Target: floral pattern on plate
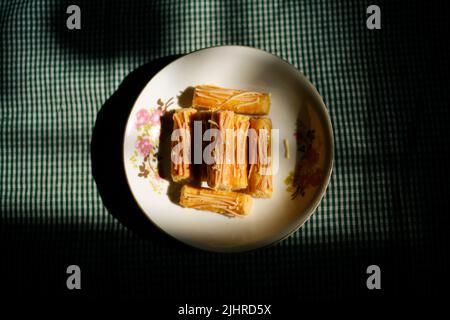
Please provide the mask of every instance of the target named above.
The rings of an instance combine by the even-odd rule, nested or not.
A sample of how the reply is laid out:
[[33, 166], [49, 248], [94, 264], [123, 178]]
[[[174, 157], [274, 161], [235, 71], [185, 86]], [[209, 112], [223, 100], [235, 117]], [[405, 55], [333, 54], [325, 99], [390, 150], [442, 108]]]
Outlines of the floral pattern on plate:
[[305, 196], [306, 190], [310, 188], [312, 189], [319, 186], [323, 178], [323, 169], [318, 165], [321, 151], [321, 142], [316, 139], [316, 133], [314, 129], [307, 127], [300, 120], [297, 125], [297, 129], [294, 135], [297, 142], [297, 146], [296, 150], [297, 154], [297, 158], [295, 170], [290, 172], [284, 181], [287, 186], [286, 191], [291, 192], [291, 199], [295, 199], [298, 195]]
[[134, 126], [136, 130], [137, 136], [135, 144], [135, 148], [130, 158], [133, 167], [138, 171], [137, 176], [148, 180], [152, 189], [156, 192], [160, 194], [162, 193], [166, 182], [160, 175], [158, 169], [158, 153], [161, 125], [161, 118], [170, 106], [174, 103], [174, 99], [171, 98], [164, 102], [160, 99], [157, 100], [157, 107], [146, 109], [140, 109], [135, 115], [135, 119]]

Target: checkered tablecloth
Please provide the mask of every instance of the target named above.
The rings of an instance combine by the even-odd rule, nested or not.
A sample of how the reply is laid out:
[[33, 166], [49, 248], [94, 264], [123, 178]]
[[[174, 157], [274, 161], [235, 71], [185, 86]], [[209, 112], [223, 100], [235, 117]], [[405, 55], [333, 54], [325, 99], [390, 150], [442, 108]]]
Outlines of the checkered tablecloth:
[[[78, 263], [83, 271], [83, 289], [80, 295], [94, 296], [115, 295], [121, 296], [198, 297], [275, 297], [284, 296], [306, 298], [373, 294], [365, 288], [366, 266], [378, 263], [384, 271], [384, 294], [432, 294], [435, 279], [432, 274], [448, 265], [446, 237], [439, 227], [448, 226], [448, 219], [437, 203], [448, 202], [447, 169], [443, 169], [449, 149], [448, 127], [448, 54], [442, 32], [447, 26], [439, 3], [424, 5], [407, 2], [378, 2], [382, 13], [382, 30], [366, 29], [366, 9], [371, 1], [94, 1], [39, 1], [11, 0], [1, 2], [0, 18], [1, 34], [0, 157], [1, 263], [10, 276], [11, 288], [32, 293], [68, 294], [65, 289], [65, 266]], [[159, 58], [181, 55], [205, 47], [225, 44], [238, 44], [260, 48], [283, 58], [303, 72], [320, 92], [330, 112], [335, 134], [335, 168], [327, 193], [316, 213], [303, 228], [276, 246], [241, 255], [210, 254], [155, 240], [160, 236], [142, 237], [114, 217], [104, 204], [92, 174], [90, 145], [98, 113], [132, 70]], [[71, 3], [81, 7], [81, 30], [68, 31], [66, 9]]]

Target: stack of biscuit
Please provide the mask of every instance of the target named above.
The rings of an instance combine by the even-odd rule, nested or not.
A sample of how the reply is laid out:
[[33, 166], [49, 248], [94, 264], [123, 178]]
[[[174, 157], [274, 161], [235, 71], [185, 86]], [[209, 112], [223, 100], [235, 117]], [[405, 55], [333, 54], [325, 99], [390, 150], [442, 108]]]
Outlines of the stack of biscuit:
[[[228, 89], [207, 85], [201, 85], [195, 87], [191, 108], [178, 109], [173, 116], [175, 137], [172, 134], [172, 157], [171, 172], [173, 181], [184, 184], [181, 190], [180, 205], [185, 207], [215, 212], [231, 216], [245, 216], [250, 213], [252, 205], [252, 197], [259, 198], [270, 198], [273, 190], [272, 181], [271, 133], [272, 125], [270, 118], [262, 117], [268, 114], [270, 109], [270, 96], [266, 93]], [[212, 138], [211, 150], [203, 150], [205, 146], [201, 144], [203, 155], [205, 151], [210, 151], [210, 159], [202, 166], [200, 180], [206, 181], [208, 188], [194, 185], [194, 171], [191, 159], [193, 123], [194, 119], [200, 119], [203, 124], [203, 129], [217, 129], [210, 131], [218, 133]]]

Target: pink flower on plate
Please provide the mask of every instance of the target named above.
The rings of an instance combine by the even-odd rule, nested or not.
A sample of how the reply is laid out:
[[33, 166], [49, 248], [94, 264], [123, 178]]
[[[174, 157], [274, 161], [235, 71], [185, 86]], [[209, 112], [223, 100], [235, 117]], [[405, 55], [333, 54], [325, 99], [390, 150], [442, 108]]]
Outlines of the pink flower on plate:
[[151, 119], [150, 114], [146, 109], [142, 109], [138, 111], [136, 115], [136, 128], [140, 128], [141, 126], [149, 123]]
[[151, 144], [149, 139], [147, 138], [141, 138], [143, 139], [139, 139], [136, 144], [136, 147], [140, 154], [145, 157], [150, 154], [150, 152], [152, 148], [152, 144]]
[[161, 123], [160, 117], [164, 114], [164, 111], [159, 108], [158, 108], [151, 114], [149, 122], [153, 125], [160, 125]]

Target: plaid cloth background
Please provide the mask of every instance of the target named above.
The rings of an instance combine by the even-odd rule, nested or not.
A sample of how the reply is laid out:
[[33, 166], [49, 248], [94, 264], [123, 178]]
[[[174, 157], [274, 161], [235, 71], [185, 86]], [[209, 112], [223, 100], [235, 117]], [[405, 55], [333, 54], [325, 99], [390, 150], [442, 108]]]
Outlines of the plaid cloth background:
[[[0, 3], [1, 46], [0, 155], [1, 264], [8, 276], [10, 292], [77, 296], [152, 296], [183, 299], [228, 298], [268, 298], [273, 297], [308, 298], [385, 295], [432, 295], [440, 282], [440, 275], [448, 266], [448, 235], [442, 231], [448, 226], [448, 163], [449, 140], [448, 53], [442, 31], [449, 28], [440, 3], [421, 5], [408, 2], [377, 2], [382, 12], [382, 30], [371, 31], [366, 28], [366, 8], [372, 1], [91, 1], [41, 1], [11, 0]], [[200, 48], [224, 44], [239, 44], [260, 48], [277, 55], [293, 64], [307, 76], [323, 96], [333, 121], [336, 147], [334, 173], [326, 196], [310, 221], [291, 237], [275, 246], [246, 254], [228, 255], [206, 253], [175, 244], [157, 232], [141, 236], [107, 209], [94, 179], [90, 147], [94, 132], [103, 128], [96, 120], [126, 77], [136, 68], [163, 57], [176, 57]], [[65, 286], [65, 268], [71, 264], [81, 265], [83, 290], [70, 293]], [[377, 263], [382, 269], [382, 291], [377, 293], [366, 290], [366, 267]], [[81, 7], [81, 30], [69, 31], [66, 27], [66, 8], [73, 3]], [[123, 134], [117, 128], [106, 126], [113, 140]], [[127, 205], [118, 203], [116, 209], [122, 217], [127, 215]]]

